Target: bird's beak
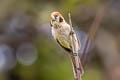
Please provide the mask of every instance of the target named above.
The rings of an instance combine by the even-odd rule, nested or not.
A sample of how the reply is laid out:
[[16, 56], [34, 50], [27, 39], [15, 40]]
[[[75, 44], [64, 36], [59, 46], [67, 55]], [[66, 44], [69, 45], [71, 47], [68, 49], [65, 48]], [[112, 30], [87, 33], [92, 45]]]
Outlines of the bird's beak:
[[55, 17], [53, 16], [51, 17], [52, 21], [55, 21]]

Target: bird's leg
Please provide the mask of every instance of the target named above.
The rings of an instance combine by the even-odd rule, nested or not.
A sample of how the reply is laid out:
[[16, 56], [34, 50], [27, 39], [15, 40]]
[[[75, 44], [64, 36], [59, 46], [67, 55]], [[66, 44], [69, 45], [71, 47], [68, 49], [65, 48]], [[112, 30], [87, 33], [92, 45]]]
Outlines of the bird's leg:
[[76, 34], [75, 33], [72, 29], [70, 32], [70, 35]]

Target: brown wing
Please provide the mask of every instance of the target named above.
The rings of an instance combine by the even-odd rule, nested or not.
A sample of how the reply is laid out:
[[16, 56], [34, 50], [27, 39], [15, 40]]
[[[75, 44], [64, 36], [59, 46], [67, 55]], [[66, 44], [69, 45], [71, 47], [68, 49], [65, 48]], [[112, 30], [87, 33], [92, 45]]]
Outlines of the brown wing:
[[69, 48], [67, 48], [61, 45], [61, 43], [57, 40], [59, 39], [56, 39], [59, 45], [63, 48], [70, 53], [72, 53], [72, 50]]

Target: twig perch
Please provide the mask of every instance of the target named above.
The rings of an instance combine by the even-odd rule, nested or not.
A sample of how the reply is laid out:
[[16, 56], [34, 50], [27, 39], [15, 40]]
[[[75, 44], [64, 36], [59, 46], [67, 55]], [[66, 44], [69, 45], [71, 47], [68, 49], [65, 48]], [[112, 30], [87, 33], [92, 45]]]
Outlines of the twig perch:
[[70, 56], [72, 64], [74, 76], [75, 80], [82, 80], [81, 76], [83, 75], [83, 69], [81, 63], [80, 57], [78, 55], [78, 51], [76, 50], [77, 46], [75, 43], [75, 38], [76, 34], [74, 34], [74, 29], [73, 31], [71, 17], [70, 12], [68, 16], [69, 16], [69, 21], [71, 29], [71, 34], [72, 32], [71, 36], [72, 44], [73, 54], [76, 54], [74, 56], [72, 55]]
[[[94, 38], [99, 27], [101, 21], [103, 17], [104, 10], [104, 6], [101, 7], [100, 5], [100, 9], [97, 14], [92, 25], [91, 26], [91, 27], [88, 33], [88, 37], [86, 42], [85, 47], [83, 51], [83, 55], [81, 57], [82, 59], [80, 60], [80, 56], [78, 56], [78, 51], [76, 56], [71, 56], [71, 59], [73, 70], [75, 80], [82, 80], [81, 76], [82, 76], [84, 72], [83, 71], [81, 63], [81, 60], [82, 60], [83, 64], [84, 64], [87, 62], [83, 60], [87, 60], [86, 57], [86, 51], [88, 47], [89, 42], [94, 39]], [[73, 45], [72, 43], [73, 54], [74, 53], [76, 53], [76, 47], [74, 37], [74, 31], [72, 27], [72, 25], [71, 16], [69, 12], [69, 21], [71, 29], [72, 34], [73, 33], [71, 37]]]

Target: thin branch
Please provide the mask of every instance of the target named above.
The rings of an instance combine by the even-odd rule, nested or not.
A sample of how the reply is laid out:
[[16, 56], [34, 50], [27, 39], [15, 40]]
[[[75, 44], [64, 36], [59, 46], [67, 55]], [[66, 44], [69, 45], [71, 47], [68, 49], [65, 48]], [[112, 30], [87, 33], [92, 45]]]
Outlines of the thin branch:
[[[71, 16], [70, 13], [68, 15], [69, 16], [69, 23], [71, 28], [71, 34], [70, 36], [72, 41], [72, 50], [73, 50], [73, 55], [69, 57], [71, 58], [72, 66], [73, 67], [74, 78], [75, 78], [75, 80], [82, 80], [81, 76], [82, 76], [82, 73], [83, 73], [82, 65], [81, 65], [80, 57], [78, 56], [78, 51], [76, 49], [78, 45], [75, 44], [76, 42], [75, 42], [75, 36], [76, 36], [75, 32], [74, 31], [72, 26]], [[74, 56], [73, 56], [74, 55]]]
[[86, 62], [87, 58], [87, 54], [86, 51], [88, 47], [89, 42], [93, 40], [95, 37], [97, 31], [100, 26], [100, 24], [103, 18], [104, 12], [104, 6], [102, 6], [104, 5], [100, 6], [100, 8], [97, 13], [92, 25], [91, 24], [90, 30], [89, 30], [87, 39], [84, 50], [83, 49], [83, 53], [81, 59], [81, 60], [83, 64], [86, 64], [87, 60]]
[[71, 14], [69, 12], [68, 16], [69, 18], [69, 22], [71, 29], [71, 35], [72, 39], [71, 37], [72, 41], [72, 45], [73, 53], [77, 53], [75, 51], [75, 46], [74, 37], [73, 33], [74, 35], [74, 30], [73, 30], [71, 18]]

